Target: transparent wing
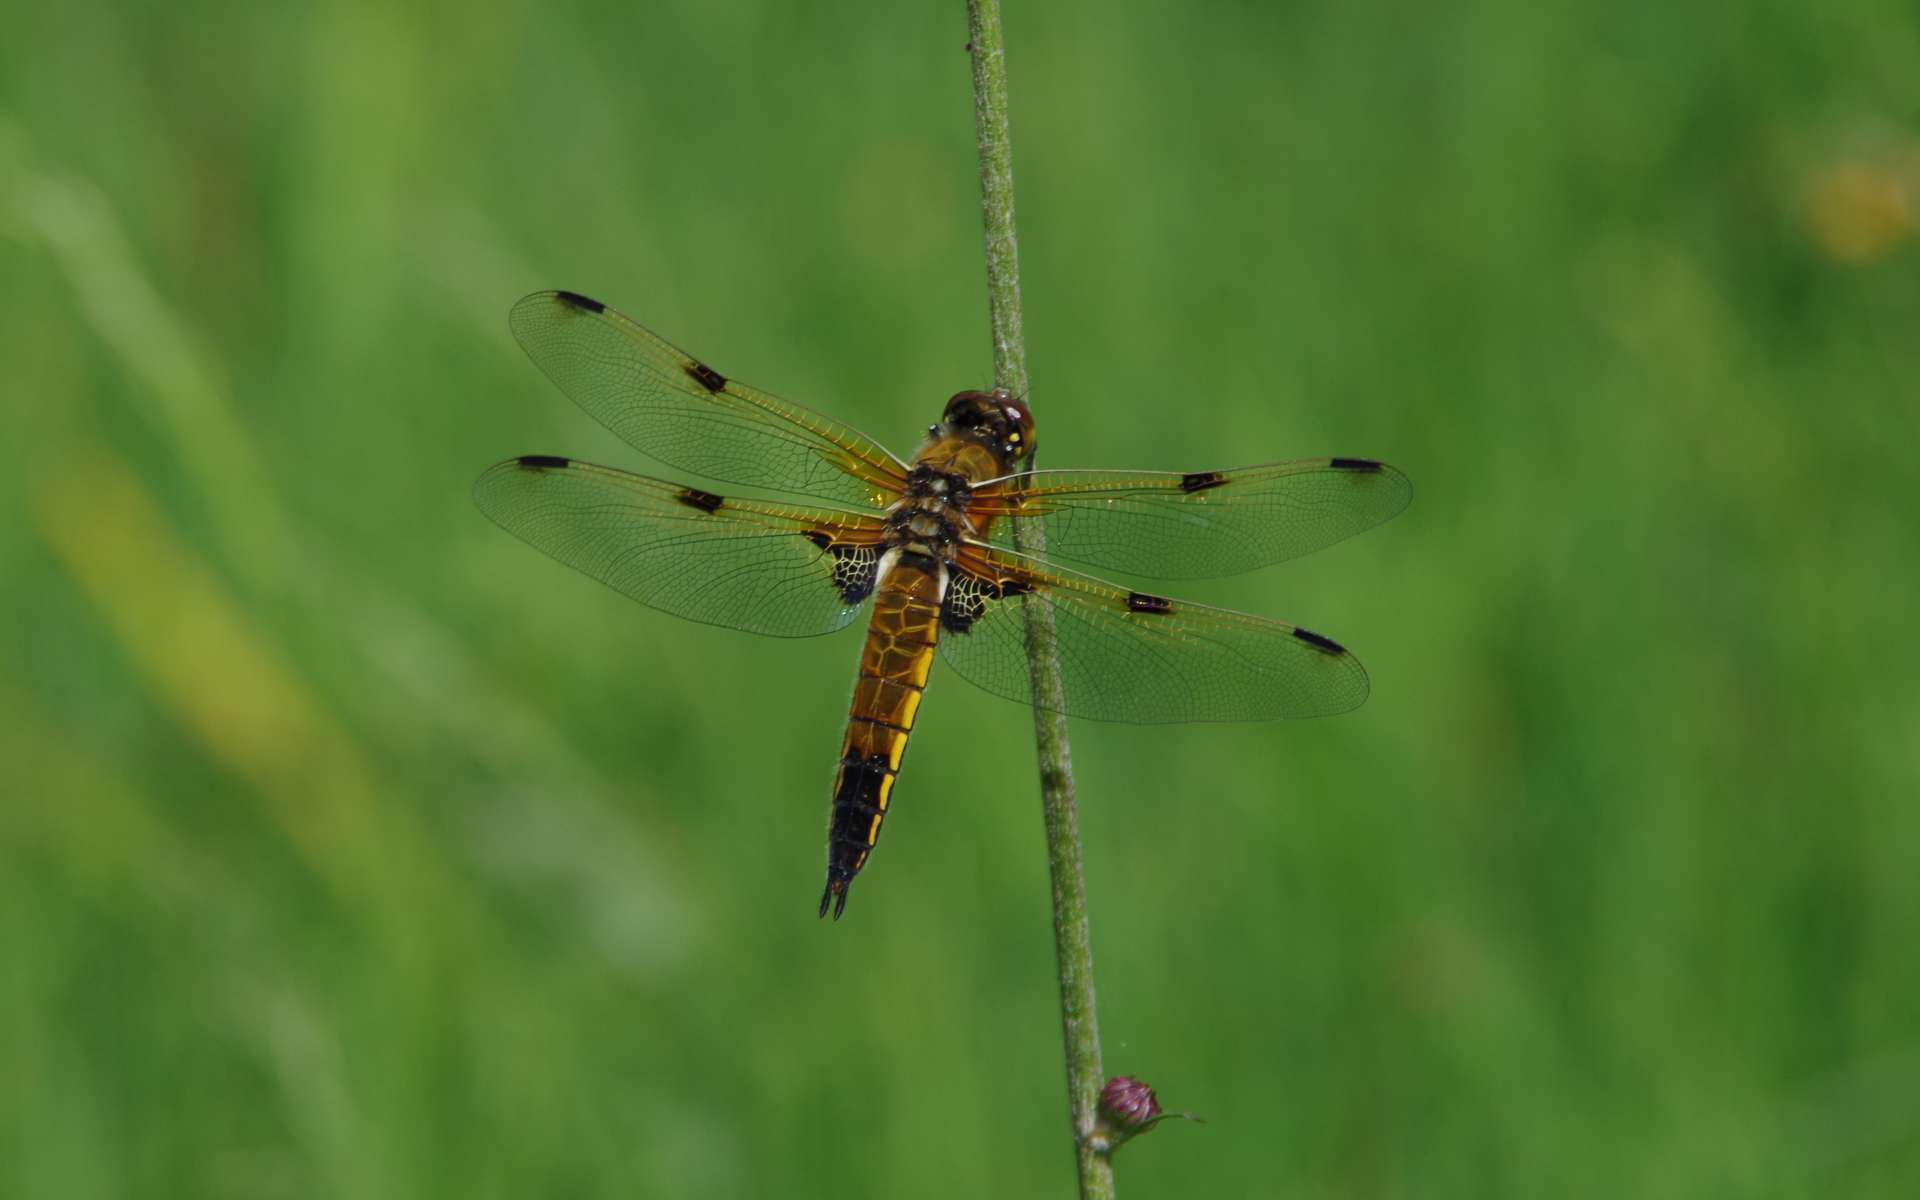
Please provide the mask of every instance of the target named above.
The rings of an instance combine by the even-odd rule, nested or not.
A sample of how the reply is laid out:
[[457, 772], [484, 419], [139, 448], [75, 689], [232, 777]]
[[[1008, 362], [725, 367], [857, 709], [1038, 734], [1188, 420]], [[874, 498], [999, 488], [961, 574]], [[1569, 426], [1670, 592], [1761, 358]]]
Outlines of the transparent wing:
[[496, 465], [478, 477], [474, 491], [476, 503], [496, 523], [558, 560], [647, 605], [694, 621], [775, 636], [811, 636], [841, 629], [852, 620], [871, 588], [882, 528], [877, 519], [858, 514], [806, 509], [728, 497], [565, 458], [525, 455]]
[[528, 355], [563, 392], [624, 440], [659, 461], [719, 481], [827, 499], [838, 503], [880, 508], [901, 489], [907, 469], [899, 459], [857, 431], [813, 411], [729, 379], [611, 308], [569, 291], [545, 291], [524, 297], [510, 312], [510, 328]]
[[[1263, 720], [1331, 715], [1357, 708], [1369, 694], [1367, 674], [1354, 656], [1329, 638], [1280, 622], [1135, 591], [1057, 568], [1009, 551], [973, 544], [964, 547], [949, 581], [946, 618], [939, 642], [942, 657], [956, 673], [995, 695], [1089, 719], [1138, 723]], [[1023, 606], [1038, 605], [1052, 618], [1059, 647], [1065, 697], [1057, 704], [1035, 698], [1029, 685]]]
[[984, 518], [991, 543], [1012, 548], [1010, 516], [1037, 517], [1044, 522], [1047, 557], [1153, 578], [1208, 578], [1239, 573], [1321, 549], [1387, 521], [1408, 505], [1412, 486], [1404, 474], [1389, 465], [1365, 459], [1319, 458], [1224, 470], [1186, 473], [1045, 470], [982, 486], [968, 508], [978, 528]]

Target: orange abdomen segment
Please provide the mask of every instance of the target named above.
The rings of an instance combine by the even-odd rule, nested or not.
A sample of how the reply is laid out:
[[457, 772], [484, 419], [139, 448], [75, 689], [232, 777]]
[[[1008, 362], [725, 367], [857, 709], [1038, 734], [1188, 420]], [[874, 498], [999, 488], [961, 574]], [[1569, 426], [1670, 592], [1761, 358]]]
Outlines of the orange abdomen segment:
[[866, 862], [877, 839], [933, 661], [939, 626], [941, 568], [925, 560], [904, 557], [888, 574], [877, 594], [838, 765], [828, 834], [826, 887], [819, 910], [823, 917], [832, 902], [836, 919], [844, 909], [847, 887]]

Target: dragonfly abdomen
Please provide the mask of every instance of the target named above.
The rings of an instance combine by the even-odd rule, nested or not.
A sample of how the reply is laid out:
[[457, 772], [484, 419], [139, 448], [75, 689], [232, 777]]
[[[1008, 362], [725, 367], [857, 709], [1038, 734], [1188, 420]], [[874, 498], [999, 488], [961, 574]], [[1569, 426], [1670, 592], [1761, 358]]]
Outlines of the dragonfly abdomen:
[[875, 601], [838, 765], [828, 833], [826, 886], [821, 899], [820, 916], [832, 905], [836, 920], [844, 910], [848, 886], [864, 865], [876, 844], [934, 657], [945, 568], [927, 556], [901, 553], [884, 573]]

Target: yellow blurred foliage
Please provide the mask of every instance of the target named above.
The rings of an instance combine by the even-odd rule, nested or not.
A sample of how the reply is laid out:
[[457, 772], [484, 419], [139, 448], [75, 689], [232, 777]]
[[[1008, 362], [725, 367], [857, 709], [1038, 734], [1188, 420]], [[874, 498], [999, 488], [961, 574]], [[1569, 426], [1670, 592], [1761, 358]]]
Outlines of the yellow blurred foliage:
[[1866, 265], [1883, 259], [1909, 237], [1914, 227], [1911, 181], [1880, 165], [1861, 162], [1845, 162], [1832, 165], [1817, 173], [1808, 185], [1806, 217], [1813, 240], [1829, 258], [1852, 265]]

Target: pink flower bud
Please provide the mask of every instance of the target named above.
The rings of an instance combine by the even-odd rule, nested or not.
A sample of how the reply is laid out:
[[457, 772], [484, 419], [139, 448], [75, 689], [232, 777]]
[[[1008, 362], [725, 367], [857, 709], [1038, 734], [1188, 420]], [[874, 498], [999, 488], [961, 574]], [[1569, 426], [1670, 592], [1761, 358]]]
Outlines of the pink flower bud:
[[1100, 1108], [1118, 1130], [1136, 1131], [1161, 1114], [1161, 1109], [1152, 1088], [1144, 1082], [1129, 1076], [1116, 1076], [1106, 1083], [1101, 1093]]

